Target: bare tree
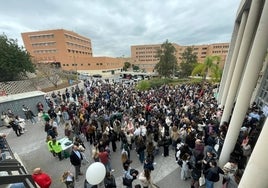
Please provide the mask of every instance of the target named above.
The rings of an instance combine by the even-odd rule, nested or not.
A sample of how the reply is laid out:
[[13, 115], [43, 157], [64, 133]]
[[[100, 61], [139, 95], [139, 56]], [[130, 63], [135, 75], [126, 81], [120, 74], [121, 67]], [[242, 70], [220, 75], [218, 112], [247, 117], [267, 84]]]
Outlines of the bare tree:
[[43, 77], [45, 78], [57, 88], [64, 75], [63, 71], [59, 68], [58, 68], [52, 64], [49, 64], [41, 63], [37, 65], [37, 69], [39, 74]]

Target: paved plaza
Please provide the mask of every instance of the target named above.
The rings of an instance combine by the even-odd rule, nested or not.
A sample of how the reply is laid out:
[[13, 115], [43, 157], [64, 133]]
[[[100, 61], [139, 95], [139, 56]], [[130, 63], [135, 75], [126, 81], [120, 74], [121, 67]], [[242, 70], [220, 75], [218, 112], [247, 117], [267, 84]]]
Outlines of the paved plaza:
[[[69, 158], [59, 161], [59, 158], [54, 158], [48, 150], [46, 142], [46, 133], [44, 130], [44, 122], [40, 121], [33, 125], [30, 121], [26, 121], [26, 126], [27, 132], [18, 138], [12, 128], [0, 127], [0, 132], [7, 133], [7, 140], [13, 152], [17, 154], [30, 174], [35, 167], [41, 167], [43, 171], [49, 174], [53, 180], [51, 188], [64, 188], [65, 184], [61, 183], [60, 180], [62, 173], [69, 170], [74, 173], [74, 168], [70, 163]], [[155, 158], [156, 165], [154, 165], [155, 169], [151, 174], [153, 182], [162, 188], [190, 188], [191, 180], [183, 181], [180, 177], [180, 169], [178, 165], [175, 161], [175, 152], [171, 149], [168, 157], [162, 157], [163, 148], [161, 146], [159, 154]], [[122, 184], [123, 166], [122, 168], [121, 157], [120, 142], [117, 142], [117, 151], [111, 153], [112, 163], [111, 161], [112, 167], [116, 171], [112, 172], [116, 180], [118, 188], [124, 187]], [[83, 188], [84, 184], [86, 171], [88, 167], [93, 161], [91, 158], [91, 145], [83, 137], [84, 144], [86, 147], [85, 155], [89, 161], [89, 163], [84, 160], [81, 170], [84, 174], [84, 175], [80, 177], [79, 181], [75, 183], [75, 188]], [[144, 167], [139, 161], [135, 150], [131, 150], [131, 160], [134, 160], [130, 167], [137, 169], [140, 173]], [[58, 126], [59, 138], [64, 137], [64, 125]], [[218, 188], [221, 188], [221, 183], [219, 182], [213, 187]], [[132, 184], [140, 184], [139, 180], [135, 180]], [[83, 87], [83, 83], [81, 82], [78, 87]], [[99, 188], [105, 187], [100, 183]], [[66, 89], [60, 89], [61, 93]]]
[[[69, 158], [60, 161], [52, 156], [49, 152], [45, 141], [46, 137], [44, 130], [43, 122], [38, 122], [37, 124], [33, 124], [27, 121], [26, 132], [21, 137], [17, 137], [12, 129], [10, 129], [3, 127], [0, 128], [0, 132], [6, 133], [8, 142], [14, 153], [18, 154], [29, 173], [31, 173], [34, 168], [40, 167], [47, 173], [52, 177], [53, 181], [51, 188], [62, 188], [66, 186], [60, 182], [60, 178], [63, 172], [67, 170], [74, 172], [74, 168], [70, 163]], [[152, 179], [159, 187], [164, 188], [185, 188], [190, 187], [191, 180], [184, 181], [180, 179], [180, 171], [179, 167], [175, 162], [175, 152], [170, 149], [170, 155], [166, 157], [161, 156], [162, 147], [160, 153], [155, 159], [156, 164], [155, 169], [152, 173]], [[113, 173], [116, 179], [117, 187], [122, 187], [122, 180], [123, 170], [120, 157], [121, 151], [119, 148], [116, 152], [112, 152], [112, 168], [116, 169]], [[85, 156], [90, 160], [88, 164], [85, 160], [81, 169], [84, 174], [86, 174], [86, 171], [89, 165], [93, 162], [91, 158], [91, 148], [90, 143], [84, 140], [86, 148]], [[136, 152], [133, 149], [131, 153], [131, 158], [133, 161], [131, 167], [137, 169], [141, 172], [142, 170], [142, 166], [138, 160]], [[82, 175], [76, 184], [75, 188], [83, 188], [84, 181], [85, 179], [85, 175]], [[63, 137], [64, 135], [63, 131], [64, 127], [60, 125], [59, 130], [59, 137]], [[139, 180], [135, 180], [134, 183], [139, 185]], [[117, 142], [118, 149], [121, 142]], [[98, 187], [104, 187], [101, 183]], [[220, 185], [215, 187], [220, 187]]]

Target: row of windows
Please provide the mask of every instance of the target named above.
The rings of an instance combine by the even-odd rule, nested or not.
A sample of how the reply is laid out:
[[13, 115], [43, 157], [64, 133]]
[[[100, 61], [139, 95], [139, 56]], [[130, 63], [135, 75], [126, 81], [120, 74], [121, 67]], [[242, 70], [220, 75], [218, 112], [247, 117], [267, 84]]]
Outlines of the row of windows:
[[30, 39], [32, 40], [41, 39], [49, 39], [54, 38], [54, 34], [42, 34], [38, 35], [30, 35]]
[[156, 54], [158, 52], [156, 51], [138, 51], [140, 52], [136, 52], [136, 54]]
[[39, 43], [32, 43], [32, 47], [38, 47], [51, 46], [55, 46], [56, 42], [41, 42]]
[[65, 33], [66, 34], [64, 34], [67, 39], [69, 38], [69, 39], [77, 41], [82, 43], [89, 44], [90, 44], [90, 41], [88, 41], [78, 37]]
[[[109, 66], [110, 65], [118, 65], [118, 63], [105, 63]], [[96, 63], [97, 66], [103, 66], [103, 63]], [[71, 64], [71, 66], [75, 67], [78, 65], [76, 64]], [[64, 64], [61, 66], [69, 66], [69, 64]], [[90, 62], [89, 64], [88, 62], [87, 66], [91, 66]], [[84, 64], [80, 64], [80, 66], [84, 66]]]
[[34, 50], [33, 52], [37, 54], [39, 54], [42, 53], [40, 54], [45, 53], [55, 53], [58, 51], [55, 49], [47, 49], [45, 50]]
[[161, 48], [159, 47], [137, 47], [136, 50], [141, 50], [152, 49], [159, 50]]
[[73, 48], [73, 46], [77, 48], [85, 49], [89, 50], [90, 48], [86, 46], [81, 45], [70, 42], [66, 42], [68, 46], [72, 46]]
[[213, 46], [213, 48], [229, 48], [228, 44], [227, 46]]
[[41, 60], [50, 60], [51, 62], [51, 60], [55, 61], [55, 56], [48, 56], [44, 57], [40, 57], [36, 58], [38, 61]]
[[82, 54], [87, 55], [91, 55], [92, 57], [92, 53], [82, 51], [76, 50], [74, 50], [68, 49], [68, 52], [71, 53]]
[[212, 51], [212, 53], [228, 53], [228, 50], [221, 50], [219, 51]]
[[150, 62], [148, 61], [153, 62], [158, 61], [158, 59], [139, 59], [139, 61], [143, 62], [141, 61]]
[[145, 55], [147, 56], [143, 55], [145, 56], [136, 56], [136, 58], [153, 58], [151, 57], [157, 58], [157, 56], [155, 55]]

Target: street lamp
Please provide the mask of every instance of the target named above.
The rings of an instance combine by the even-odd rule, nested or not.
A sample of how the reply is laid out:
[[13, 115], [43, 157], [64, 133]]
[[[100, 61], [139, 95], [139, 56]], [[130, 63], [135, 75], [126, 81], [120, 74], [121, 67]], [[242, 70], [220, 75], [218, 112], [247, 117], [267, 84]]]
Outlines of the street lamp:
[[75, 51], [73, 51], [73, 58], [74, 64], [73, 65], [75, 66], [76, 74], [76, 81], [78, 81], [78, 64], [76, 62], [75, 53], [74, 55]]

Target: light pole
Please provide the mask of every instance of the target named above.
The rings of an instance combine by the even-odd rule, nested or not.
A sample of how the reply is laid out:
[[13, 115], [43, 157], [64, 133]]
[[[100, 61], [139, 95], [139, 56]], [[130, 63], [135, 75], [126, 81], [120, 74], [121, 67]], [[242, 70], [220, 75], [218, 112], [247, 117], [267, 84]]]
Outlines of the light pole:
[[76, 73], [76, 83], [78, 80], [78, 63], [77, 65], [76, 60], [74, 52], [73, 53], [73, 59]]

